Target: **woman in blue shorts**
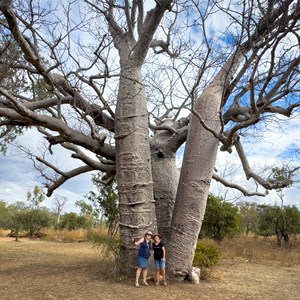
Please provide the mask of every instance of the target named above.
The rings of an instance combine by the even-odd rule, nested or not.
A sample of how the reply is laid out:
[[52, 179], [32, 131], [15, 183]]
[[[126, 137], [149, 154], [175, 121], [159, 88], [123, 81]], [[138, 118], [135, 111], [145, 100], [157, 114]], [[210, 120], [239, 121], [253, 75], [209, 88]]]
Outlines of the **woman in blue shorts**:
[[152, 246], [154, 253], [154, 259], [156, 270], [156, 276], [157, 280], [156, 285], [159, 285], [159, 282], [160, 272], [163, 278], [163, 285], [167, 286], [165, 274], [166, 262], [166, 251], [164, 245], [161, 241], [161, 236], [157, 234], [153, 236], [154, 242]]
[[147, 280], [147, 270], [149, 263], [149, 259], [151, 254], [150, 251], [152, 249], [151, 244], [152, 233], [148, 231], [148, 232], [145, 233], [145, 237], [137, 241], [133, 241], [136, 246], [140, 245], [140, 246], [137, 259], [137, 265], [138, 267], [136, 271], [136, 277], [135, 286], [139, 288], [139, 278], [142, 271], [143, 282], [142, 280], [142, 285], [148, 285]]

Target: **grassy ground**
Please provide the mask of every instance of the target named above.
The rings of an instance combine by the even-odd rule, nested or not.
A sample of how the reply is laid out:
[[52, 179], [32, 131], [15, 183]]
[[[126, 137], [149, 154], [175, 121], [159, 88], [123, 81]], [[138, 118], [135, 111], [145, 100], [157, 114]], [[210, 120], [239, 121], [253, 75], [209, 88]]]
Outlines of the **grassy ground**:
[[175, 283], [171, 282], [166, 286], [156, 286], [152, 283], [149, 287], [134, 288], [133, 282], [116, 282], [112, 280], [113, 264], [109, 258], [104, 259], [92, 249], [92, 244], [88, 242], [74, 243], [61, 243], [49, 241], [22, 239], [18, 243], [12, 238], [0, 237], [0, 299], [7, 300], [22, 299], [26, 300], [33, 299], [41, 300], [48, 299], [66, 300], [85, 299], [89, 300], [98, 299], [143, 299], [148, 300], [159, 297], [161, 299], [211, 299], [215, 300], [222, 299], [273, 299], [300, 299], [300, 253], [298, 248], [278, 249], [271, 242], [261, 241], [235, 240], [225, 241], [221, 247], [224, 255], [219, 265], [212, 270], [208, 280], [202, 281], [198, 286], [187, 283]]

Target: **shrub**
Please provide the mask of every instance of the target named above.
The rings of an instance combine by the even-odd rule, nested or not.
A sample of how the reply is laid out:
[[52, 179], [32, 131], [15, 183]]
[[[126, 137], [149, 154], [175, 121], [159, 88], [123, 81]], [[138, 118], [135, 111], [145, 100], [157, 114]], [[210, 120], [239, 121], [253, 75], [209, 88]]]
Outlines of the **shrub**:
[[225, 237], [232, 237], [238, 234], [241, 230], [240, 225], [240, 215], [238, 211], [238, 207], [214, 195], [210, 194], [207, 200], [207, 204], [203, 222], [200, 233], [199, 237], [207, 237], [212, 238], [216, 241], [220, 243]]
[[[114, 265], [115, 269], [111, 269], [113, 275], [113, 272], [115, 277], [116, 275], [116, 280], [121, 274], [120, 266], [121, 267], [120, 261], [122, 256], [122, 252], [124, 249], [124, 245], [123, 240], [119, 238], [111, 237], [100, 235], [93, 237], [93, 248], [98, 251], [101, 255], [103, 257], [108, 258], [110, 257], [114, 259]], [[124, 268], [128, 268], [126, 263], [123, 267]]]
[[199, 241], [197, 244], [193, 265], [194, 265], [201, 268], [202, 267], [211, 267], [216, 265], [221, 257], [221, 252], [219, 248], [215, 245], [213, 244], [209, 244], [202, 242]]

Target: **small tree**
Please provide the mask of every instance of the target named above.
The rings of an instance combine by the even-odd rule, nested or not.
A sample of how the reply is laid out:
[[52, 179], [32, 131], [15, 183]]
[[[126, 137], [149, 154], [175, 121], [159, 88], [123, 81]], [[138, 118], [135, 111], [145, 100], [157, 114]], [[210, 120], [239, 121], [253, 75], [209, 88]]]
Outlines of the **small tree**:
[[[106, 219], [108, 227], [108, 237], [114, 237], [118, 230], [119, 219], [118, 198], [116, 183], [114, 181], [109, 185], [105, 186], [101, 186], [97, 185], [98, 186], [99, 194], [92, 191], [86, 197], [93, 203], [96, 208], [100, 206]], [[96, 178], [94, 178], [93, 181], [96, 186], [97, 183]]]
[[256, 230], [259, 218], [259, 214], [257, 208], [257, 204], [255, 203], [245, 202], [241, 202], [239, 205], [240, 220], [240, 224], [243, 230], [245, 231], [246, 235], [248, 235], [250, 231], [255, 232]]
[[3, 201], [0, 201], [0, 227], [6, 229], [10, 229], [12, 234], [18, 239], [19, 233], [22, 230], [27, 231], [30, 236], [38, 234], [42, 228], [50, 226], [52, 220], [50, 211], [46, 208], [33, 209], [22, 202], [16, 202], [15, 204], [7, 206]]
[[225, 201], [215, 196], [210, 194], [208, 198], [207, 206], [200, 235], [213, 238], [216, 242], [221, 242], [224, 237], [228, 236], [232, 236], [240, 232], [239, 221], [240, 217], [238, 212], [238, 208], [231, 203]]
[[40, 186], [35, 186], [33, 190], [33, 192], [29, 191], [28, 190], [27, 196], [27, 200], [32, 203], [31, 204], [33, 209], [38, 209], [39, 205], [44, 201], [46, 195], [42, 188], [38, 187]]
[[51, 225], [52, 217], [50, 211], [46, 208], [42, 208], [40, 209], [27, 209], [18, 214], [16, 218], [17, 219], [19, 224], [20, 224], [21, 229], [22, 229], [29, 232], [27, 233], [31, 236], [39, 234], [40, 230]]
[[15, 238], [16, 236], [16, 241], [18, 241], [20, 231], [22, 230], [22, 224], [21, 217], [24, 212], [28, 209], [27, 205], [24, 202], [18, 201], [14, 204], [9, 206], [9, 208], [12, 213], [12, 221], [11, 234], [14, 234]]
[[263, 206], [259, 206], [259, 213], [258, 234], [265, 236], [269, 236], [276, 235], [277, 243], [279, 247], [282, 245], [282, 240], [284, 240], [286, 246], [289, 242], [291, 234], [295, 234], [300, 233], [300, 213], [296, 206], [282, 206], [284, 207], [265, 205], [261, 205]]
[[55, 212], [55, 227], [59, 226], [61, 215], [63, 208], [67, 201], [67, 198], [63, 196], [57, 195], [56, 195], [54, 200]]
[[79, 208], [80, 210], [80, 216], [85, 218], [86, 220], [86, 226], [88, 227], [92, 227], [94, 222], [94, 210], [92, 206], [92, 205], [89, 204], [82, 200], [78, 200], [77, 202], [76, 200], [75, 206]]
[[89, 227], [89, 224], [84, 216], [80, 216], [77, 214], [73, 212], [69, 213], [67, 213], [63, 215], [62, 220], [59, 226], [61, 229], [74, 230], [81, 228], [85, 229]]
[[293, 182], [289, 168], [286, 166], [285, 166], [281, 168], [277, 167], [272, 168], [271, 174], [269, 176], [268, 181], [272, 184], [277, 184], [282, 187], [280, 187], [276, 189], [276, 192], [281, 201], [281, 207], [283, 207], [284, 196], [283, 189], [289, 187], [293, 184]]
[[3, 200], [0, 200], [0, 228], [5, 229], [9, 229], [11, 228], [12, 220], [12, 216], [11, 212], [8, 208], [6, 204]]
[[10, 236], [14, 236], [16, 237], [16, 241], [18, 241], [19, 233], [22, 227], [22, 223], [21, 222], [20, 217], [22, 214], [27, 208], [24, 202], [16, 202], [15, 204], [7, 206], [7, 205], [4, 201], [0, 201], [0, 227], [4, 229], [7, 229], [11, 231], [9, 235]]

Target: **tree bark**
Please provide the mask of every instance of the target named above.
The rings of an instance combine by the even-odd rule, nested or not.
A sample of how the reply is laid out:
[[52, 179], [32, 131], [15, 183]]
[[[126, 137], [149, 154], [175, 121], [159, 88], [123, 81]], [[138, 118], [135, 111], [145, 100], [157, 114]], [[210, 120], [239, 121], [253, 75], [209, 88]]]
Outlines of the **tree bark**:
[[169, 236], [170, 228], [178, 185], [179, 179], [179, 171], [176, 165], [176, 153], [179, 148], [186, 140], [189, 118], [183, 118], [175, 122], [171, 121], [164, 121], [156, 128], [152, 128], [156, 130], [153, 137], [151, 138], [150, 147], [151, 153], [152, 173], [154, 185], [153, 187], [154, 191], [155, 207], [157, 222], [158, 233], [162, 236], [164, 242], [166, 243]]
[[191, 117], [179, 183], [171, 225], [170, 237], [168, 245], [168, 270], [171, 276], [178, 280], [184, 280], [192, 268], [195, 251], [206, 207], [210, 184], [212, 178], [217, 155], [218, 143], [218, 136], [221, 128], [220, 113], [224, 92], [229, 83], [229, 79], [238, 67], [244, 53], [240, 50], [235, 53], [227, 62], [195, 103], [194, 108], [194, 113]]
[[168, 153], [161, 148], [159, 142], [152, 140], [153, 144], [151, 146], [151, 153], [152, 173], [154, 185], [154, 192], [155, 208], [157, 223], [157, 228], [158, 232], [162, 237], [163, 241], [166, 243], [169, 236], [171, 222], [175, 201], [179, 179], [179, 172], [176, 165], [176, 152], [170, 152]]
[[[218, 140], [208, 131], [204, 129], [196, 117], [192, 115], [179, 182], [179, 184], [171, 226], [171, 232], [168, 247], [168, 269], [172, 276], [179, 280], [183, 280], [188, 274], [192, 266], [196, 246], [205, 210], [209, 187], [213, 172], [215, 163], [218, 144]], [[218, 100], [219, 92], [212, 88], [206, 91], [197, 102], [197, 111], [201, 112], [201, 116], [205, 118], [205, 123], [218, 129], [219, 123], [219, 116], [218, 111], [221, 103]]]
[[131, 241], [131, 238], [141, 238], [147, 230], [155, 231], [156, 227], [155, 212], [153, 194], [153, 185], [150, 160], [150, 152], [148, 132], [148, 118], [145, 91], [140, 67], [123, 67], [122, 70], [115, 118], [116, 162], [119, 197], [120, 219], [120, 236], [124, 243], [124, 251], [121, 256], [122, 274], [129, 272], [134, 262], [133, 260], [136, 255], [136, 250]]

